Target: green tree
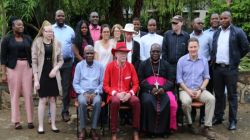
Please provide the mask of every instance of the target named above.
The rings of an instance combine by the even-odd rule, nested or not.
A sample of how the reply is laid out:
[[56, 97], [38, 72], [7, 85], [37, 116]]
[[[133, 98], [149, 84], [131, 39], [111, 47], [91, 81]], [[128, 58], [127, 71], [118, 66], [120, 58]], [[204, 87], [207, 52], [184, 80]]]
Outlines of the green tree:
[[227, 11], [231, 11], [232, 15], [233, 23], [234, 24], [242, 28], [247, 34], [250, 38], [250, 24], [249, 20], [250, 16], [250, 0], [234, 0], [229, 6], [228, 3], [224, 0], [212, 0], [211, 5], [213, 5], [209, 8], [208, 13], [206, 19], [208, 25], [209, 17], [213, 13], [219, 13], [219, 14], [224, 11], [227, 10]]
[[[234, 0], [230, 5], [224, 0], [214, 0], [210, 3], [213, 5], [209, 8], [208, 13], [206, 19], [207, 26], [209, 23], [209, 19], [211, 14], [214, 13], [219, 13], [219, 14], [224, 11], [229, 11], [233, 14], [232, 15], [233, 24], [238, 26], [242, 28], [246, 33], [248, 36], [249, 39], [250, 35], [250, 25], [249, 21], [250, 15], [250, 0]], [[240, 71], [250, 71], [250, 55], [247, 55], [247, 56], [241, 59], [241, 62], [239, 68]]]

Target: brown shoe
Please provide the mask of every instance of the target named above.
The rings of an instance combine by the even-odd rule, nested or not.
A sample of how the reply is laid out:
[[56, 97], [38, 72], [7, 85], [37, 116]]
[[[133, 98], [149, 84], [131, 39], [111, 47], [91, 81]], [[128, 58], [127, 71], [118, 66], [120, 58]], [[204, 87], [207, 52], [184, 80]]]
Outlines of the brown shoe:
[[117, 140], [117, 138], [116, 133], [112, 133], [112, 137], [111, 140]]
[[95, 129], [91, 129], [90, 134], [90, 138], [91, 136], [92, 140], [100, 140], [100, 138], [98, 134]]
[[210, 131], [208, 127], [204, 127], [200, 129], [200, 134], [210, 140], [215, 140], [215, 132], [212, 132], [211, 129]]
[[134, 131], [133, 138], [133, 140], [139, 140], [139, 136], [138, 131]]
[[79, 140], [85, 140], [86, 136], [86, 130], [84, 128], [80, 133], [78, 139]]

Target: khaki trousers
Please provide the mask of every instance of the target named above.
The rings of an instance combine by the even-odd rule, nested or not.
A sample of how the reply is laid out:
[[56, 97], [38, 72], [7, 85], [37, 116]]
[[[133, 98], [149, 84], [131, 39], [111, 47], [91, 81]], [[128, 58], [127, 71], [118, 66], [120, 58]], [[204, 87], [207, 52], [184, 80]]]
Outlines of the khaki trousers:
[[[215, 104], [215, 98], [211, 93], [206, 90], [204, 90], [201, 94], [199, 98], [197, 100], [201, 102], [205, 103], [205, 126], [212, 126], [212, 119], [214, 114]], [[185, 91], [180, 91], [180, 99], [182, 103], [182, 108], [184, 112], [184, 113], [187, 117], [189, 125], [190, 124], [192, 124], [191, 112], [192, 106], [191, 108], [192, 99], [189, 94]]]

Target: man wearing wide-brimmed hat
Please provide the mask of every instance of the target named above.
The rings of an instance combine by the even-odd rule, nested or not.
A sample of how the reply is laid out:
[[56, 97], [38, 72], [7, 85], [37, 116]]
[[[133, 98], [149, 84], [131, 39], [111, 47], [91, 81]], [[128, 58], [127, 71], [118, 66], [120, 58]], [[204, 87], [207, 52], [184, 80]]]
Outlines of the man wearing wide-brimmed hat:
[[132, 124], [134, 129], [133, 138], [134, 140], [138, 140], [139, 138], [138, 132], [140, 125], [140, 102], [138, 98], [135, 94], [136, 94], [139, 87], [139, 83], [137, 75], [135, 69], [133, 65], [127, 62], [127, 55], [130, 50], [128, 50], [125, 43], [123, 42], [119, 42], [116, 44], [116, 48], [112, 48], [112, 52], [116, 57], [117, 59], [107, 65], [105, 72], [103, 84], [105, 93], [109, 94], [108, 95], [107, 102], [111, 103], [110, 104], [111, 120], [111, 124], [112, 140], [116, 140], [117, 139], [116, 135], [117, 131], [117, 121], [119, 108], [121, 103], [127, 103], [131, 106], [133, 117], [133, 124]]
[[127, 57], [127, 61], [133, 64], [137, 72], [140, 62], [140, 44], [136, 41], [133, 39], [133, 33], [137, 32], [134, 29], [134, 25], [132, 23], [128, 23], [126, 24], [124, 29], [122, 29], [125, 35], [125, 39], [126, 47], [130, 50], [132, 50], [128, 53]]

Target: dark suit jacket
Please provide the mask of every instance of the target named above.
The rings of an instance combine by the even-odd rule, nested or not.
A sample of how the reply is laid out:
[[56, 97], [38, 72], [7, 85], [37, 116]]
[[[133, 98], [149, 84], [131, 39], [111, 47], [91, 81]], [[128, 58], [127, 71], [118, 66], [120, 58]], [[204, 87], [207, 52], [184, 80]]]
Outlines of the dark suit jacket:
[[[229, 65], [230, 69], [237, 69], [240, 62], [240, 59], [246, 55], [249, 51], [249, 42], [246, 35], [242, 29], [237, 27], [233, 25], [230, 26], [229, 44]], [[213, 46], [212, 52], [211, 55], [211, 60], [212, 64], [215, 64], [216, 60], [217, 46], [218, 39], [221, 31], [221, 28], [214, 33], [212, 46]]]
[[[15, 47], [14, 41], [15, 43], [15, 38], [13, 34], [10, 34], [3, 38], [1, 46], [1, 64], [4, 65], [9, 68], [14, 69], [16, 65], [18, 57], [18, 49], [19, 48]], [[23, 35], [23, 42], [26, 44], [25, 49], [27, 56], [28, 61], [31, 68], [31, 50], [32, 40], [29, 36], [25, 35]]]
[[140, 31], [140, 37], [142, 37], [148, 33], [146, 32]]
[[132, 46], [133, 44], [132, 49], [132, 63], [135, 68], [136, 72], [138, 72], [138, 70], [140, 63], [140, 45], [137, 41], [133, 40]]

